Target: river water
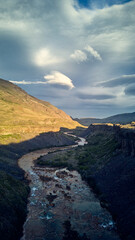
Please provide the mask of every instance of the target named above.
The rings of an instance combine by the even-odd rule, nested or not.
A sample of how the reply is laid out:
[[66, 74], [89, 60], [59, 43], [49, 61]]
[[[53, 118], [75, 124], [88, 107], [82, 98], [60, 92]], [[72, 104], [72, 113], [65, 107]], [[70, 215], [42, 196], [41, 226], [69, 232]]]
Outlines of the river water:
[[[28, 205], [28, 213], [26, 221], [23, 228], [23, 236], [20, 240], [71, 240], [82, 239], [77, 236], [85, 237], [83, 239], [98, 240], [98, 239], [105, 240], [120, 240], [115, 231], [115, 225], [109, 212], [101, 207], [99, 200], [95, 196], [85, 181], [82, 180], [80, 174], [76, 171], [70, 171], [65, 168], [61, 169], [42, 167], [35, 167], [34, 162], [37, 158], [46, 154], [51, 151], [52, 152], [59, 150], [63, 150], [71, 148], [71, 146], [67, 147], [57, 147], [49, 149], [44, 149], [32, 152], [25, 155], [18, 161], [19, 165], [25, 172], [26, 178], [30, 180], [30, 186], [31, 190]], [[87, 143], [84, 138], [80, 138], [77, 144], [79, 145], [83, 145]], [[72, 147], [78, 146], [76, 145]]]

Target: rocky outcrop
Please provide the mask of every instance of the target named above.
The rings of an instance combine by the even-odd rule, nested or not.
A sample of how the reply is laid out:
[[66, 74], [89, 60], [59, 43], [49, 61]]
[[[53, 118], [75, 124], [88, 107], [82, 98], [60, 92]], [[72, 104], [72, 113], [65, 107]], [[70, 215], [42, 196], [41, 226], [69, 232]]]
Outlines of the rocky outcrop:
[[107, 124], [93, 124], [89, 126], [81, 135], [86, 137], [93, 134], [102, 133], [109, 133], [109, 132], [114, 134], [116, 139], [118, 140], [121, 151], [127, 156], [135, 156], [135, 130], [126, 128], [122, 128], [122, 126], [121, 125]]
[[127, 156], [133, 156], [134, 158], [135, 154], [135, 130], [133, 130], [122, 128], [119, 126], [114, 126], [113, 128], [115, 135], [117, 139], [120, 144], [122, 152]]
[[86, 130], [81, 133], [82, 138], [83, 137], [86, 137], [93, 134], [105, 132], [113, 132], [113, 124], [91, 124]]

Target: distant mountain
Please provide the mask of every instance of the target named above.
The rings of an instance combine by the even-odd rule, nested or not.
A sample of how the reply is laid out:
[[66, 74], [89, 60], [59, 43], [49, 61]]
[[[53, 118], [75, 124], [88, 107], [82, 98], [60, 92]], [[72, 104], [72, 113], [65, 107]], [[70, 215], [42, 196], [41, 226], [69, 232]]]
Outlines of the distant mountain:
[[116, 115], [101, 119], [95, 118], [79, 118], [81, 119], [76, 118], [72, 119], [74, 120], [81, 124], [85, 126], [88, 126], [93, 123], [106, 123], [121, 124], [127, 124], [135, 121], [135, 112], [131, 113], [125, 113]]
[[70, 128], [70, 129], [75, 128], [81, 124], [72, 120], [70, 116], [69, 116], [63, 111], [50, 104], [49, 102], [43, 101], [31, 96], [19, 87], [8, 81], [0, 79], [0, 143], [7, 143], [12, 141], [17, 142], [31, 138], [37, 135], [42, 132], [54, 131], [58, 131], [61, 127]]
[[85, 126], [88, 126], [93, 123], [100, 123], [102, 119], [92, 118], [73, 118], [73, 120], [74, 120], [81, 124]]

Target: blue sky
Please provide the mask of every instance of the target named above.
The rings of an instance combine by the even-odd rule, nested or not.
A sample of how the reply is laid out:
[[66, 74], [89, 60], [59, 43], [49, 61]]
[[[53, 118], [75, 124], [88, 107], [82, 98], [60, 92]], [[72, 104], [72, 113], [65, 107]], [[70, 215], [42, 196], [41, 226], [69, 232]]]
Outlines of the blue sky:
[[79, 5], [82, 7], [89, 8], [93, 9], [94, 6], [98, 8], [104, 8], [106, 6], [111, 6], [116, 4], [119, 5], [117, 4], [122, 4], [132, 1], [130, 0], [78, 0]]
[[96, 0], [84, 1], [70, 0], [66, 1], [60, 0], [41, 0], [35, 1], [23, 0], [0, 0], [0, 77], [13, 82], [25, 90], [30, 94], [47, 101], [60, 108], [73, 117], [104, 117], [118, 113], [131, 112], [135, 111], [135, 13], [135, 1], [108, 0]]

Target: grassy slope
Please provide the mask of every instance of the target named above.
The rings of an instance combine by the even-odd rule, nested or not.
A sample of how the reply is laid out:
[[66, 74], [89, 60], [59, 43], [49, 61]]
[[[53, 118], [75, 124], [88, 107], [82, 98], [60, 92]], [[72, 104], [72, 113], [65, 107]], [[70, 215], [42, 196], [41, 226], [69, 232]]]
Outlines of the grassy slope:
[[7, 81], [0, 79], [0, 143], [9, 143], [13, 141], [16, 142], [20, 142], [21, 140], [25, 140], [33, 137], [42, 132], [57, 131], [61, 128], [59, 127], [74, 128], [81, 125], [74, 121], [64, 112], [55, 107], [48, 102], [43, 101], [33, 97], [29, 95], [19, 87]]

